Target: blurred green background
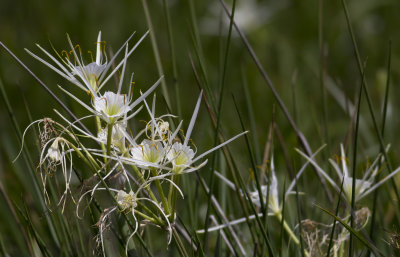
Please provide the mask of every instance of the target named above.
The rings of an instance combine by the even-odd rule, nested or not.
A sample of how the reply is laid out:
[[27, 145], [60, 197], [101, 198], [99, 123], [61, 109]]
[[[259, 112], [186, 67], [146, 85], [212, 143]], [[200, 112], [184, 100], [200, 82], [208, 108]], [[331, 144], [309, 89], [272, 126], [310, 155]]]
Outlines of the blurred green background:
[[[361, 81], [342, 6], [341, 1], [251, 0], [238, 0], [236, 12], [238, 24], [246, 35], [288, 109], [294, 117], [299, 128], [305, 135], [314, 150], [326, 142], [330, 148], [323, 154], [328, 157], [338, 153], [339, 143], [345, 142], [351, 119], [348, 110], [350, 104], [354, 104]], [[99, 1], [87, 0], [53, 1], [1, 0], [0, 5], [0, 40], [15, 54], [58, 96], [80, 117], [87, 113], [68, 98], [57, 88], [57, 83], [74, 91], [73, 86], [25, 52], [24, 47], [38, 54], [36, 43], [51, 51], [50, 41], [58, 51], [69, 49], [66, 37], [67, 32], [75, 44], [79, 43], [88, 61], [90, 57], [86, 50], [94, 51], [97, 34], [100, 29], [108, 51], [116, 51], [135, 30], [134, 42], [149, 29], [141, 1]], [[229, 22], [218, 0], [166, 0], [170, 14], [177, 68], [178, 93], [175, 89], [170, 47], [163, 0], [147, 1], [168, 91], [172, 100], [171, 113], [178, 114], [188, 123], [199, 92], [188, 55], [192, 55], [198, 68], [194, 39], [195, 26], [198, 30], [210, 88], [217, 99]], [[362, 59], [366, 66], [366, 78], [377, 118], [380, 123], [386, 82], [389, 42], [392, 42], [392, 66], [388, 116], [384, 143], [390, 143], [392, 147], [393, 164], [399, 164], [400, 145], [398, 136], [400, 103], [396, 100], [399, 95], [400, 34], [398, 30], [400, 22], [400, 0], [350, 0], [348, 4], [352, 23]], [[251, 129], [250, 136], [259, 165], [275, 107], [275, 120], [281, 132], [292, 159], [300, 160], [293, 148], [298, 146], [295, 134], [279, 108], [238, 35], [233, 31], [229, 55], [221, 123], [224, 133], [231, 136], [242, 131], [232, 98], [232, 94], [237, 101], [247, 129]], [[61, 109], [57, 104], [39, 85], [4, 49], [0, 49], [0, 78], [5, 88], [18, 124], [22, 130], [30, 123], [27, 106], [33, 121], [44, 117], [56, 117], [52, 109]], [[0, 181], [13, 202], [20, 206], [23, 199], [38, 217], [37, 223], [39, 227], [44, 216], [35, 204], [23, 159], [11, 164], [20, 147], [4, 102], [0, 106]], [[127, 72], [134, 72], [135, 88], [145, 90], [159, 77], [150, 37], [147, 37], [128, 61]], [[7, 248], [18, 256], [18, 250], [11, 245], [22, 244], [19, 233], [4, 199], [0, 196], [0, 233]], [[362, 115], [363, 122], [360, 131], [360, 159], [373, 158], [379, 149], [366, 104], [363, 98]], [[209, 148], [213, 143], [213, 131], [206, 109], [203, 104], [193, 137], [200, 152]], [[233, 143], [231, 147], [246, 178], [250, 164], [242, 141]], [[38, 154], [32, 132], [28, 136], [28, 149], [32, 150], [33, 162], [37, 163]], [[281, 148], [277, 142], [275, 152], [277, 165], [285, 166]], [[163, 106], [161, 88], [157, 89], [159, 114], [168, 112]], [[307, 192], [318, 192], [317, 183], [307, 188]], [[245, 84], [249, 93], [250, 105], [246, 104]], [[325, 89], [322, 89], [320, 75], [322, 70]], [[278, 176], [284, 178], [287, 173], [284, 169]], [[317, 180], [311, 171], [308, 179]], [[255, 117], [252, 125], [249, 110]], [[384, 227], [392, 228], [390, 224], [380, 224]], [[322, 12], [318, 7], [322, 2]]]

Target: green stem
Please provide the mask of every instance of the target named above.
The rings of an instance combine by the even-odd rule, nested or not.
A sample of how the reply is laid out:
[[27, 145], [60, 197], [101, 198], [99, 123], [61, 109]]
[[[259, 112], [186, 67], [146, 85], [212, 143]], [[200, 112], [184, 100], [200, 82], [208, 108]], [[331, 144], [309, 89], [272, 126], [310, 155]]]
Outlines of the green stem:
[[145, 211], [152, 215], [157, 221], [159, 225], [163, 226], [165, 225], [161, 218], [158, 216], [144, 204], [139, 201], [137, 201], [137, 204]]
[[[106, 155], [109, 156], [110, 156], [112, 140], [112, 134], [113, 124], [111, 123], [110, 125], [109, 123], [107, 127], [108, 131], [107, 136]], [[109, 160], [107, 160], [106, 165], [106, 169], [107, 173], [109, 172], [110, 168]]]
[[178, 246], [178, 248], [182, 256], [187, 257], [189, 257], [188, 253], [187, 253], [183, 244], [179, 236], [179, 235], [176, 230], [175, 227], [172, 227], [172, 230], [174, 238]]
[[[283, 226], [286, 231], [296, 245], [300, 245], [300, 241], [299, 240], [287, 223], [284, 219], [283, 222]], [[275, 214], [275, 215], [279, 221], [281, 223], [283, 218], [281, 213], [279, 212]], [[304, 251], [305, 256], [310, 257], [309, 253], [305, 250]]]
[[[100, 133], [102, 129], [101, 126], [101, 120], [99, 116], [96, 116], [96, 122], [97, 132]], [[106, 152], [106, 148], [104, 144], [105, 143], [100, 143], [101, 148], [103, 152]], [[104, 162], [108, 161], [107, 160], [105, 156], [104, 158]]]
[[[174, 189], [174, 187], [172, 183], [170, 183], [168, 195], [168, 201], [171, 205], [171, 210], [173, 206], [172, 205], [172, 197]], [[177, 176], [173, 175], [171, 179], [173, 183], [174, 182], [175, 184], [175, 177]]]
[[[160, 180], [156, 179], [158, 180], [155, 180], [156, 185], [160, 198], [161, 198], [164, 209], [166, 211], [166, 215], [168, 215], [170, 213], [169, 206], [167, 200], [167, 199], [164, 194], [163, 189], [161, 185]], [[152, 168], [151, 167], [151, 171], [153, 176], [157, 176], [157, 172], [156, 169]]]
[[[176, 206], [177, 191], [171, 184], [172, 188], [172, 192], [171, 205], [171, 217], [170, 215], [171, 222], [173, 222], [175, 218]], [[179, 175], [175, 176], [174, 177], [173, 183], [177, 184], [179, 183]]]
[[[291, 237], [296, 245], [300, 245], [298, 244], [300, 243], [298, 238], [297, 237], [293, 232], [286, 222], [286, 221], [283, 220], [283, 226], [286, 231], [290, 237]], [[275, 214], [275, 215], [279, 221], [280, 222], [282, 222], [282, 218], [283, 219], [281, 212]]]
[[[146, 182], [138, 168], [134, 165], [131, 165], [131, 166], [135, 172], [139, 179], [141, 183], [145, 183]], [[147, 185], [144, 187], [149, 194], [153, 201], [157, 202], [158, 204], [158, 201], [154, 194], [150, 188], [149, 185]]]
[[162, 225], [160, 224], [159, 224], [158, 220], [155, 219], [135, 209], [134, 212], [145, 219], [150, 221], [151, 222], [155, 224]]

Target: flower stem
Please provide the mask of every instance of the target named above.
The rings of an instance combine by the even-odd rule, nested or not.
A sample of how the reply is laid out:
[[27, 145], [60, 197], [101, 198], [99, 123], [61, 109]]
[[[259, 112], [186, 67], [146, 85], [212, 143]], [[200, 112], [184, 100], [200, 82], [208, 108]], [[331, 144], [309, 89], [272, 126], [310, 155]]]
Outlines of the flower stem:
[[189, 257], [188, 253], [187, 253], [183, 244], [174, 226], [172, 228], [173, 235], [176, 242], [178, 246], [178, 248], [182, 256], [187, 257]]
[[[110, 156], [112, 140], [112, 134], [113, 124], [111, 123], [112, 124], [108, 124], [107, 129], [108, 129], [107, 134], [107, 142], [106, 155], [109, 156]], [[109, 172], [110, 168], [109, 160], [107, 160], [106, 165], [106, 169], [107, 173]]]
[[155, 213], [151, 210], [144, 204], [139, 201], [137, 201], [137, 204], [145, 211], [153, 216], [157, 221], [156, 225], [157, 224], [161, 225], [159, 226], [163, 226], [165, 225], [162, 219], [160, 219], [160, 217]]
[[[101, 124], [101, 120], [99, 116], [96, 116], [96, 121], [97, 133], [100, 133], [101, 129], [102, 131]], [[101, 148], [104, 153], [106, 151], [106, 147], [105, 147], [104, 143], [100, 143]], [[106, 157], [104, 157], [104, 161], [106, 162], [107, 161]]]
[[[131, 165], [131, 166], [140, 180], [140, 182], [144, 184], [146, 182], [144, 178], [143, 177], [143, 176], [137, 167], [133, 165]], [[155, 202], [159, 202], [158, 201], [151, 189], [147, 184], [144, 188], [147, 190], [149, 194], [153, 201], [154, 200]]]
[[[173, 222], [175, 218], [176, 205], [177, 191], [171, 183], [170, 191], [171, 195], [171, 214], [170, 218], [171, 222]], [[179, 182], [179, 175], [175, 175], [173, 178], [173, 182], [176, 184], [180, 183]]]
[[[292, 230], [288, 225], [284, 219], [283, 221], [283, 226], [286, 231], [296, 245], [300, 245], [300, 241], [299, 240]], [[283, 218], [281, 212], [279, 212], [275, 214], [275, 215], [279, 221], [281, 223]], [[305, 256], [309, 257], [310, 256], [308, 252], [305, 249], [304, 252]]]
[[[155, 180], [155, 181], [160, 198], [161, 198], [164, 209], [165, 210], [167, 215], [170, 213], [169, 205], [168, 204], [167, 199], [164, 194], [163, 189], [161, 185], [160, 180]], [[153, 176], [157, 176], [157, 172], [156, 169], [152, 168], [151, 167], [151, 171]]]
[[135, 209], [134, 212], [143, 218], [155, 224], [159, 224], [156, 219], [152, 218], [149, 216]]

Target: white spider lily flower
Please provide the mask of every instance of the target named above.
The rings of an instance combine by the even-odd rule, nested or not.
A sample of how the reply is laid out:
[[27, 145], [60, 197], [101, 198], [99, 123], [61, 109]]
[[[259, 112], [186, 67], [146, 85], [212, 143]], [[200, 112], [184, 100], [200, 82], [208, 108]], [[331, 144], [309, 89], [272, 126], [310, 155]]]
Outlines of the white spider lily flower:
[[183, 170], [187, 168], [192, 164], [195, 153], [190, 147], [179, 142], [175, 142], [172, 146], [167, 155], [168, 160], [172, 162], [173, 166], [173, 170], [177, 173], [179, 173]]
[[156, 167], [150, 164], [156, 164], [156, 166], [161, 162], [162, 162], [165, 157], [165, 151], [163, 146], [161, 142], [155, 142], [150, 140], [144, 139], [140, 145], [137, 145], [131, 149], [131, 156], [134, 161], [139, 161], [137, 165], [138, 166], [145, 169], [151, 167]]
[[[126, 129], [126, 124], [118, 123], [113, 126], [112, 132], [111, 143], [114, 147], [118, 148], [121, 152], [125, 151], [126, 147], [125, 141]], [[98, 134], [98, 140], [103, 143], [107, 143], [108, 130], [107, 128], [103, 128]]]
[[[281, 207], [279, 202], [278, 187], [278, 182], [275, 171], [274, 160], [272, 156], [270, 164], [270, 170], [271, 172], [269, 185], [261, 185], [261, 190], [262, 198], [263, 202], [267, 204], [270, 211], [268, 215], [279, 215], [281, 211]], [[301, 168], [297, 173], [295, 177], [289, 186], [286, 190], [285, 195], [285, 199], [290, 195], [295, 193], [293, 189], [300, 177], [303, 173], [310, 162], [308, 160]], [[255, 205], [259, 207], [261, 206], [259, 193], [258, 190], [253, 190], [249, 195], [251, 200]], [[221, 174], [215, 170], [215, 175], [230, 187], [231, 189], [236, 190], [236, 186], [231, 181]], [[324, 145], [318, 149], [313, 153], [312, 158], [313, 158], [326, 146]], [[243, 196], [245, 194], [241, 191], [240, 191]], [[267, 202], [267, 194], [269, 198]]]
[[106, 66], [106, 64], [100, 64], [96, 61], [88, 64], [87, 65], [82, 67], [80, 66], [75, 66], [74, 69], [71, 74], [79, 78], [84, 78], [84, 79], [90, 86], [96, 92], [99, 85], [97, 84], [99, 83], [98, 79], [102, 74], [105, 70]]
[[[349, 204], [352, 200], [352, 193], [353, 179], [348, 172], [349, 168], [346, 162], [347, 159], [345, 153], [343, 145], [341, 143], [341, 154], [339, 162], [339, 166], [333, 159], [329, 159], [329, 161], [333, 167], [339, 178], [340, 182], [336, 183], [313, 159], [309, 157], [304, 153], [297, 149], [296, 150], [313, 165], [316, 169], [335, 189], [338, 193], [340, 192], [341, 182], [343, 179], [343, 189], [344, 197]], [[375, 178], [379, 172], [380, 164], [384, 161], [381, 153], [378, 156], [365, 172], [362, 179], [356, 179], [355, 184], [355, 196], [354, 198], [356, 203], [372, 192], [389, 179], [395, 175], [400, 171], [400, 166], [391, 173], [379, 181], [380, 182], [375, 183]]]
[[121, 117], [125, 116], [131, 109], [129, 104], [131, 100], [126, 95], [122, 94], [117, 94], [110, 91], [106, 91], [103, 95], [99, 97], [95, 97], [92, 104], [95, 110], [101, 118], [107, 122], [107, 123], [112, 124]]
[[[278, 193], [278, 183], [275, 172], [274, 160], [272, 158], [270, 166], [271, 172], [269, 185], [262, 185], [261, 188], [262, 197], [263, 201], [267, 203], [269, 208], [272, 213], [276, 214], [280, 214], [281, 212], [281, 207], [279, 202]], [[261, 206], [260, 201], [259, 193], [256, 189], [256, 191], [250, 193], [250, 197], [253, 203], [259, 207]], [[267, 197], [268, 195], [268, 200], [266, 199]]]
[[128, 193], [122, 190], [119, 190], [116, 196], [116, 199], [118, 203], [122, 210], [126, 210], [134, 208], [137, 206], [136, 199], [136, 197], [132, 190]]
[[[101, 31], [100, 31], [97, 38], [96, 59], [85, 65], [81, 52], [77, 53], [75, 49], [80, 46], [78, 45], [74, 47], [68, 35], [67, 36], [68, 42], [71, 48], [70, 54], [73, 54], [73, 60], [71, 61], [67, 51], [63, 51], [60, 55], [56, 50], [56, 58], [38, 44], [37, 46], [53, 63], [48, 62], [30, 51], [25, 49], [29, 54], [47, 66], [58, 74], [83, 90], [88, 91], [95, 95], [118, 70], [126, 60], [120, 61], [108, 75], [109, 70], [119, 54], [128, 43], [135, 33], [134, 32], [116, 53], [110, 61], [107, 60], [107, 56], [104, 49], [104, 42], [101, 41]], [[132, 48], [127, 53], [126, 58], [130, 56], [133, 52], [147, 35], [147, 31]], [[63, 52], [66, 56], [62, 57]]]
[[95, 95], [92, 101], [92, 106], [87, 105], [75, 96], [66, 90], [61, 87], [59, 88], [62, 90], [85, 108], [93, 114], [98, 116], [104, 120], [108, 124], [114, 124], [122, 120], [123, 124], [125, 122], [134, 116], [139, 112], [141, 108], [133, 113], [128, 115], [128, 113], [132, 110], [144, 100], [151, 92], [155, 90], [162, 81], [163, 77], [161, 77], [144, 93], [142, 93], [140, 97], [133, 101], [130, 91], [128, 95], [122, 94], [120, 92], [121, 89], [123, 76], [121, 76], [120, 85], [119, 84], [118, 94], [110, 91], [105, 92], [102, 96]]

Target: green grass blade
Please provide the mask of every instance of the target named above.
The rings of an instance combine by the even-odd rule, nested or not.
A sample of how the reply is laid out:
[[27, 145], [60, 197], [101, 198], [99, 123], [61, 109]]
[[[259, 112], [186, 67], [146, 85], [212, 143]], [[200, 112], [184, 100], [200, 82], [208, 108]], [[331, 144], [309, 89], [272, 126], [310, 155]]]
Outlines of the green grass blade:
[[[152, 25], [150, 13], [148, 8], [147, 1], [145, 0], [141, 0], [146, 19], [146, 22], [150, 32], [150, 37], [154, 55], [158, 71], [160, 77], [164, 75], [163, 67], [162, 65], [160, 56], [155, 35], [154, 29]], [[171, 106], [171, 102], [169, 96], [168, 89], [165, 80], [161, 80], [161, 86], [163, 94], [164, 95], [169, 106]]]

